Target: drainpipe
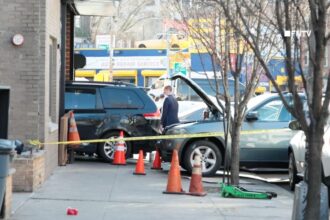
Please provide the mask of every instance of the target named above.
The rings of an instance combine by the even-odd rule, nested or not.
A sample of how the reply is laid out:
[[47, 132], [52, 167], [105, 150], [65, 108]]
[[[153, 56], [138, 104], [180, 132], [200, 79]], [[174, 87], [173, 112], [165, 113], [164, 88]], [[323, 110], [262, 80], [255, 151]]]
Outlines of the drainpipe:
[[64, 114], [64, 103], [65, 85], [66, 65], [66, 39], [66, 26], [67, 6], [67, 1], [65, 0], [61, 0], [61, 47], [60, 45], [61, 51], [61, 63], [60, 70], [59, 89], [59, 121], [60, 123], [60, 119]]

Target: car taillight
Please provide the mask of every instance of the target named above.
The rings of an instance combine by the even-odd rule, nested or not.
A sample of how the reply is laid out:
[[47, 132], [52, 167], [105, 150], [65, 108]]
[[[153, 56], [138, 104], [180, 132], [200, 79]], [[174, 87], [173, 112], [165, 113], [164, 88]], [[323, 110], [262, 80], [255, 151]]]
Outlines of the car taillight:
[[160, 111], [158, 110], [156, 112], [150, 113], [146, 113], [142, 115], [147, 119], [160, 119]]

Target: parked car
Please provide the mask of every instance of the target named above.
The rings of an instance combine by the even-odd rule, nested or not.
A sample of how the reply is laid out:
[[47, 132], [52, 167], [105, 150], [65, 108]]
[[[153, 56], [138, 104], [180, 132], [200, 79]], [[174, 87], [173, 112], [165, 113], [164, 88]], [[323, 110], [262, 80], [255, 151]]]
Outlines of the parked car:
[[[130, 84], [120, 82], [106, 83], [84, 82], [70, 82], [66, 84], [65, 99], [65, 111], [74, 110], [75, 118], [80, 136], [82, 140], [117, 137], [119, 136], [119, 131], [123, 130], [126, 136], [145, 136], [156, 135], [159, 128], [160, 118], [160, 114], [154, 102], [146, 93], [143, 89]], [[83, 144], [76, 150], [78, 153], [97, 154], [107, 161], [112, 161], [114, 153], [114, 144], [110, 142], [94, 144], [93, 143]], [[154, 146], [153, 142], [137, 141], [135, 142], [126, 142], [126, 155], [128, 157], [142, 149], [146, 152], [154, 150]]]
[[[240, 161], [242, 167], [253, 168], [287, 168], [288, 164], [288, 150], [289, 142], [296, 132], [289, 129], [288, 124], [293, 118], [291, 114], [285, 108], [278, 94], [264, 94], [251, 99], [247, 107], [247, 112], [242, 127], [242, 131], [255, 131], [251, 134], [245, 134], [241, 135], [240, 148]], [[211, 176], [223, 165], [225, 149], [224, 144], [224, 139], [221, 135], [217, 137], [203, 138], [188, 138], [164, 140], [160, 141], [159, 147], [164, 161], [170, 161], [172, 153], [174, 148], [178, 150], [181, 166], [190, 172], [192, 171], [193, 159], [196, 154], [202, 154], [202, 171], [204, 176]], [[181, 75], [176, 75], [173, 79], [180, 79], [186, 82], [195, 93], [195, 95], [199, 95], [204, 101], [209, 111], [209, 117], [193, 122], [187, 122], [177, 125], [169, 127], [165, 130], [164, 134], [181, 134], [215, 132], [223, 131], [223, 115], [221, 109], [217, 104], [214, 99], [212, 99], [193, 81]], [[284, 94], [290, 103], [291, 94]], [[273, 129], [279, 129], [274, 132]]]
[[[305, 170], [305, 160], [306, 142], [306, 138], [304, 132], [300, 129], [297, 134], [291, 139], [289, 149], [289, 184], [291, 189], [293, 190], [296, 184], [303, 178]], [[330, 137], [330, 124], [328, 123], [325, 128], [325, 132], [323, 137], [324, 139], [324, 144], [322, 150], [322, 168], [323, 182], [328, 186], [329, 200], [330, 198], [330, 141], [329, 143]], [[290, 125], [291, 128], [295, 130], [299, 129], [299, 126], [293, 124], [298, 124], [294, 120]]]

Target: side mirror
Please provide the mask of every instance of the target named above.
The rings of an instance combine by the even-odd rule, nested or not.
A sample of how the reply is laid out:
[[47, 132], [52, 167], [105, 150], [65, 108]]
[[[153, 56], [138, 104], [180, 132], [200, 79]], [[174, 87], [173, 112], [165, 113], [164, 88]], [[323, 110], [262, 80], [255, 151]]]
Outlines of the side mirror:
[[258, 120], [258, 117], [259, 115], [257, 111], [250, 111], [252, 112], [248, 112], [245, 118], [246, 118], [247, 121], [251, 121]]
[[292, 130], [301, 130], [301, 124], [296, 120], [292, 120], [294, 121], [290, 121], [289, 124], [289, 128]]

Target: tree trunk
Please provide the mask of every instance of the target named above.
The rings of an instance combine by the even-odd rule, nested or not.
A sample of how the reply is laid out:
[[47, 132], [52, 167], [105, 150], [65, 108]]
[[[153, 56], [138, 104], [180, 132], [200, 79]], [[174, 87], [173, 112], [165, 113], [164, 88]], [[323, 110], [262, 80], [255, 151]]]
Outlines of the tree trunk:
[[240, 137], [241, 123], [236, 121], [234, 118], [234, 121], [232, 125], [231, 140], [232, 138], [231, 149], [231, 178], [230, 178], [232, 186], [233, 185], [239, 185], [239, 178], [240, 158], [240, 150], [239, 145], [240, 141]]
[[324, 130], [323, 126], [319, 126], [315, 123], [311, 123], [309, 129], [309, 136], [307, 139], [307, 152], [306, 156], [307, 166], [307, 176], [305, 173], [305, 179], [307, 180], [308, 186], [307, 199], [307, 203], [305, 215], [305, 220], [316, 220], [320, 219], [320, 188], [322, 179], [321, 160], [322, 147], [324, 142], [323, 139]]

